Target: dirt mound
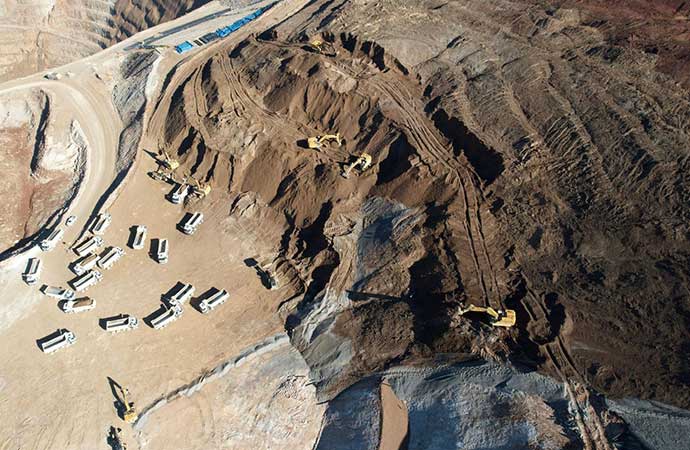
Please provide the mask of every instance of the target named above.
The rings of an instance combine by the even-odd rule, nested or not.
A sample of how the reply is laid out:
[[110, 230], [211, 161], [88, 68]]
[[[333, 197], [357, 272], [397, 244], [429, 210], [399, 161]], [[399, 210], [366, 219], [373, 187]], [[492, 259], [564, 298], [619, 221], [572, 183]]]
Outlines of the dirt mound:
[[178, 17], [206, 3], [206, 0], [154, 0], [150, 1], [132, 0], [109, 0], [96, 2], [80, 0], [42, 0], [28, 5], [10, 0], [4, 0], [0, 5], [1, 14], [0, 21], [0, 53], [3, 62], [0, 66], [0, 81], [16, 78], [68, 63], [90, 55], [145, 29]]
[[[215, 54], [177, 72], [157, 104], [148, 129], [162, 147], [178, 155], [186, 172], [227, 192], [231, 200], [252, 198], [244, 217], [257, 228], [267, 228], [262, 245], [271, 248], [282, 274], [300, 295], [285, 307], [286, 328], [309, 364], [321, 395], [328, 397], [361, 376], [392, 364], [442, 352], [510, 355], [559, 377], [572, 378], [614, 395], [633, 395], [688, 406], [688, 293], [688, 134], [683, 129], [690, 119], [687, 93], [658, 71], [658, 64], [633, 46], [622, 47], [615, 60], [598, 50], [608, 39], [578, 9], [558, 9], [523, 3], [403, 2], [406, 15], [387, 13], [401, 7], [399, 2], [382, 2], [310, 3], [299, 14], [233, 48], [215, 47]], [[519, 326], [502, 334], [455, 317], [461, 302], [517, 309]], [[368, 172], [345, 179], [340, 174], [343, 164], [362, 152], [371, 154], [375, 163]], [[339, 131], [345, 144], [316, 151], [304, 148], [304, 137]], [[329, 49], [319, 54], [307, 44], [315, 36], [327, 41]]]
[[53, 110], [50, 96], [42, 90], [19, 91], [3, 95], [0, 110], [0, 143], [5, 152], [2, 158], [2, 180], [0, 184], [0, 195], [4, 200], [4, 212], [0, 221], [0, 254], [11, 252], [13, 248], [22, 246], [24, 241], [35, 235], [54, 219], [75, 192], [85, 158], [86, 142], [78, 123]]

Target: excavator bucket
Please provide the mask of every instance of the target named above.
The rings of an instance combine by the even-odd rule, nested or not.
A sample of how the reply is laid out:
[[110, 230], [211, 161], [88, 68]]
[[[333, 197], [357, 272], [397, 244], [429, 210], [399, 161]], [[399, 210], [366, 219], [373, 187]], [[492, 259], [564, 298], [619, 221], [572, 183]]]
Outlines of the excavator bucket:
[[308, 148], [313, 149], [319, 149], [321, 148], [321, 144], [318, 137], [311, 137], [307, 138]]

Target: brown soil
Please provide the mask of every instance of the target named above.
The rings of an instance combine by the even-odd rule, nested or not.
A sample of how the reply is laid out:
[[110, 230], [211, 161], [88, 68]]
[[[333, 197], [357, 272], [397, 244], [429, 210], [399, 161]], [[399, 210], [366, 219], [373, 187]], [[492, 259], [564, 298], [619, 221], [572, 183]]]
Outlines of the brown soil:
[[[228, 194], [230, 203], [260, 213], [254, 225], [264, 231], [262, 244], [276, 253], [281, 277], [304, 294], [285, 319], [288, 332], [305, 327], [304, 314], [325, 294], [345, 296], [350, 307], [337, 318], [335, 330], [353, 344], [353, 359], [330, 386], [336, 391], [357, 377], [392, 363], [440, 352], [502, 351], [473, 343], [478, 328], [454, 317], [460, 302], [515, 308], [519, 317], [517, 330], [500, 334], [514, 359], [582, 382], [614, 396], [634, 395], [688, 407], [689, 296], [688, 155], [690, 110], [685, 92], [661, 72], [679, 75], [660, 60], [627, 43], [609, 53], [612, 30], [602, 33], [588, 20], [594, 2], [571, 9], [517, 2], [448, 2], [326, 2], [311, 2], [297, 15], [234, 46], [216, 46], [179, 67], [156, 102], [148, 133], [181, 159], [184, 169]], [[373, 156], [374, 168], [346, 180], [339, 175], [343, 162], [365, 150]], [[304, 137], [337, 130], [345, 137], [345, 145], [316, 151], [303, 148]], [[331, 43], [333, 52], [315, 53], [305, 39], [317, 35]], [[308, 341], [296, 345], [307, 352]]]

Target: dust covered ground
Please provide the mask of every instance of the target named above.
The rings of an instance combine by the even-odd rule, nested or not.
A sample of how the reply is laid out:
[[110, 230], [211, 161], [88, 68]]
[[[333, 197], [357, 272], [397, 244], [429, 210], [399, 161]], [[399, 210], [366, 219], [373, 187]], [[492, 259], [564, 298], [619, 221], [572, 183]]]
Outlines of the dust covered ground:
[[[690, 404], [689, 192], [690, 106], [687, 89], [687, 7], [684, 2], [632, 3], [492, 1], [284, 1], [235, 34], [179, 57], [170, 50], [132, 51], [122, 46], [101, 71], [92, 63], [82, 76], [108, 93], [121, 121], [109, 127], [120, 137], [112, 144], [114, 182], [91, 189], [93, 213], [107, 209], [114, 215], [106, 244], [125, 246], [132, 224], [147, 224], [151, 238], [170, 238], [171, 263], [161, 267], [144, 251], [131, 251], [88, 293], [98, 299], [98, 317], [127, 311], [142, 319], [160, 305], [160, 295], [178, 281], [229, 289], [232, 300], [208, 317], [188, 308], [180, 321], [159, 332], [146, 326], [111, 342], [89, 314], [68, 317], [5, 273], [4, 287], [31, 302], [14, 302], [5, 333], [12, 362], [2, 372], [3, 407], [20, 402], [26, 412], [10, 417], [8, 445], [31, 448], [75, 442], [90, 446], [116, 418], [107, 377], [117, 377], [133, 391], [143, 417], [123, 435], [138, 448], [455, 448], [640, 448], [681, 450], [684, 440], [665, 436], [670, 423], [686, 437]], [[43, 384], [43, 394], [64, 385], [63, 397], [88, 403], [98, 414], [79, 413], [88, 430], [76, 437], [55, 401], [37, 402], [26, 396], [27, 386], [45, 379], [30, 366], [49, 372], [59, 367], [70, 378], [89, 372], [80, 385], [57, 378]], [[174, 186], [151, 178], [158, 149], [178, 160], [177, 179], [193, 177], [213, 188], [206, 198], [173, 205], [163, 198]], [[81, 337], [78, 345], [49, 358], [39, 352], [34, 339], [65, 322]], [[460, 305], [515, 309], [518, 326], [503, 330], [458, 315]], [[45, 283], [64, 283], [71, 255], [63, 244], [47, 260]], [[206, 214], [200, 232], [189, 237], [174, 228], [183, 215], [194, 210]], [[344, 143], [309, 150], [306, 137], [338, 132]], [[372, 168], [342, 176], [344, 168], [364, 151], [372, 156]], [[276, 290], [251, 267], [255, 260], [277, 282]], [[179, 417], [188, 417], [189, 432], [178, 436]], [[41, 411], [61, 419], [36, 421]], [[73, 230], [64, 244], [73, 243], [82, 232]], [[309, 45], [315, 38], [325, 42], [320, 51]]]

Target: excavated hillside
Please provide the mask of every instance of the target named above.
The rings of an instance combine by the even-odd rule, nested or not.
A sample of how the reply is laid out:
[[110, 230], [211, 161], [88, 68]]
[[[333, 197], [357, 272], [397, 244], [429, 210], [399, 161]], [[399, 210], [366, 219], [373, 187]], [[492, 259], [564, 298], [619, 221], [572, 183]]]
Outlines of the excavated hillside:
[[1, 0], [0, 8], [0, 81], [16, 78], [75, 61], [112, 45], [142, 30], [181, 16], [205, 3], [209, 0], [106, 0], [96, 1], [74, 0], [43, 0], [32, 2], [13, 0]]
[[[660, 49], [656, 55], [617, 39], [615, 6], [606, 30], [590, 20], [597, 2], [567, 3], [563, 7], [518, 1], [313, 1], [295, 16], [235, 46], [219, 45], [177, 69], [156, 101], [147, 134], [182, 160], [184, 170], [228, 193], [227, 213], [240, 214], [261, 243], [276, 255], [271, 267], [281, 283], [293, 285], [295, 296], [282, 307], [288, 332], [310, 367], [322, 398], [328, 398], [364, 375], [393, 363], [418, 360], [439, 353], [502, 355], [560, 377], [568, 377], [615, 396], [636, 396], [689, 407], [690, 279], [689, 105], [683, 72], [666, 69], [673, 54]], [[462, 303], [514, 308], [519, 316], [517, 329], [502, 332], [456, 317]], [[343, 146], [328, 145], [319, 151], [306, 148], [304, 137], [339, 131], [344, 138]], [[341, 177], [343, 166], [364, 151], [375, 162], [370, 170]], [[317, 37], [329, 42], [322, 53], [312, 50], [307, 41]]]

